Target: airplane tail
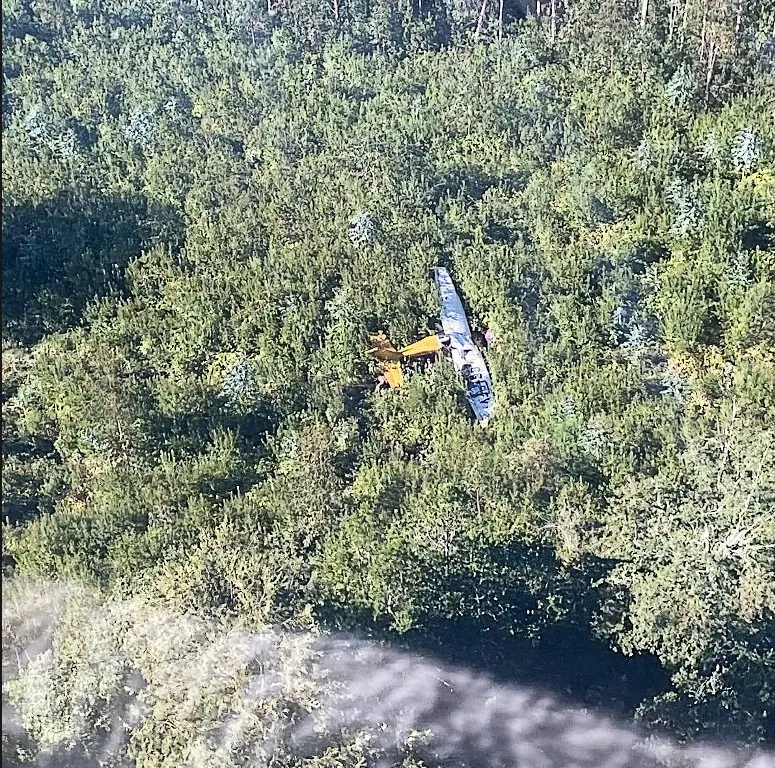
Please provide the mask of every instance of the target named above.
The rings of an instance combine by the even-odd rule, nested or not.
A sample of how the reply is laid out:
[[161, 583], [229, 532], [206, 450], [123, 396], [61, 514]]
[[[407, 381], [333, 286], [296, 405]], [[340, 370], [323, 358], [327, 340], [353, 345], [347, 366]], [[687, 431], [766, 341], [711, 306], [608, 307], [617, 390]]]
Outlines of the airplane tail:
[[368, 352], [386, 364], [383, 368], [382, 379], [392, 388], [399, 388], [404, 382], [400, 362], [405, 359], [430, 354], [440, 351], [443, 347], [442, 341], [438, 335], [429, 336], [397, 350], [383, 331], [370, 336], [371, 347]]
[[441, 351], [443, 347], [442, 341], [438, 335], [431, 335], [410, 344], [398, 350], [394, 346], [385, 333], [381, 332], [370, 336], [371, 347], [368, 352], [383, 361], [399, 361], [406, 358], [430, 354]]
[[370, 341], [373, 347], [369, 349], [369, 353], [381, 360], [394, 362], [402, 360], [402, 355], [393, 345], [384, 332], [380, 332], [370, 336]]

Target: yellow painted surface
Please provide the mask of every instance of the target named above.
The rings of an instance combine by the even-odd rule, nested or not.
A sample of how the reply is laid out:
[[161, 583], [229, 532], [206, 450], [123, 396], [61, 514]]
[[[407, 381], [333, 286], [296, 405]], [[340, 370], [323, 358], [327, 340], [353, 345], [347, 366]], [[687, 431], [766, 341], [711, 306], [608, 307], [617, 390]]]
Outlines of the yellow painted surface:
[[400, 350], [403, 355], [407, 357], [432, 353], [442, 350], [442, 345], [437, 335], [433, 335], [420, 340], [405, 347]]
[[398, 388], [402, 386], [403, 382], [403, 375], [400, 366], [396, 363], [392, 363], [385, 367], [384, 375], [385, 380], [391, 388]]

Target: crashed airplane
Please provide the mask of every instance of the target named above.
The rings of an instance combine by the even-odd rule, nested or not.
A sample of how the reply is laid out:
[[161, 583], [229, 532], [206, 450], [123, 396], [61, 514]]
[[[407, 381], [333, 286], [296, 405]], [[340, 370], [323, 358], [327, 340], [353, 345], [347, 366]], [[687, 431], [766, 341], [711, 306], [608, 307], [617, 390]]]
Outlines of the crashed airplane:
[[447, 352], [456, 371], [463, 379], [466, 396], [477, 422], [484, 426], [488, 424], [495, 410], [495, 399], [490, 375], [481, 352], [473, 341], [471, 330], [461, 301], [447, 269], [443, 267], [434, 267], [432, 271], [439, 292], [440, 304], [440, 318], [443, 332], [420, 340], [397, 351], [383, 333], [370, 337], [375, 346], [369, 351], [387, 364], [383, 375], [387, 384], [392, 387], [400, 387], [403, 381], [400, 364], [402, 360], [437, 352]]

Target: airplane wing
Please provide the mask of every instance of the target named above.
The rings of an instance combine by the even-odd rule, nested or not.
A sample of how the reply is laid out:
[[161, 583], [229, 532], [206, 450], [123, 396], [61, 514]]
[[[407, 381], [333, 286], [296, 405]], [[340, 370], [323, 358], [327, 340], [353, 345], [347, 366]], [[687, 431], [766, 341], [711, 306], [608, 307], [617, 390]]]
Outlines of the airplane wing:
[[440, 301], [440, 318], [444, 333], [451, 337], [455, 335], [464, 336], [471, 342], [471, 332], [462, 303], [455, 289], [454, 285], [447, 269], [443, 267], [434, 267], [434, 274], [435, 281], [439, 291]]
[[370, 337], [373, 346], [370, 352], [379, 359], [389, 363], [384, 370], [385, 381], [392, 387], [399, 387], [403, 382], [399, 360], [436, 352], [444, 348], [448, 349], [456, 372], [463, 378], [467, 398], [477, 421], [483, 425], [488, 423], [495, 410], [495, 400], [491, 378], [482, 354], [474, 343], [463, 305], [446, 267], [434, 267], [434, 278], [440, 295], [440, 317], [444, 336], [430, 336], [397, 350], [383, 332]]
[[477, 421], [486, 426], [495, 411], [495, 400], [491, 378], [482, 354], [473, 342], [470, 329], [462, 303], [448, 272], [445, 267], [434, 267], [434, 276], [440, 297], [440, 318], [444, 332], [449, 338], [449, 348], [454, 368], [462, 376], [465, 386], [466, 396]]

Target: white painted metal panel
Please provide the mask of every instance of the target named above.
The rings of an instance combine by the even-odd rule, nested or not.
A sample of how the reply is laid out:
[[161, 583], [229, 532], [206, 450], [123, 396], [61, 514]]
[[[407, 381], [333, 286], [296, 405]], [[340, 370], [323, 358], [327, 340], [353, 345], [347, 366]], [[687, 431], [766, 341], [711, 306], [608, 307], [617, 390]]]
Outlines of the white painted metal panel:
[[467, 399], [477, 420], [484, 423], [488, 422], [495, 410], [495, 401], [491, 378], [482, 354], [473, 342], [471, 332], [462, 303], [446, 268], [436, 266], [434, 273], [440, 297], [440, 317], [443, 330], [449, 338], [449, 348], [454, 368], [463, 377]]

